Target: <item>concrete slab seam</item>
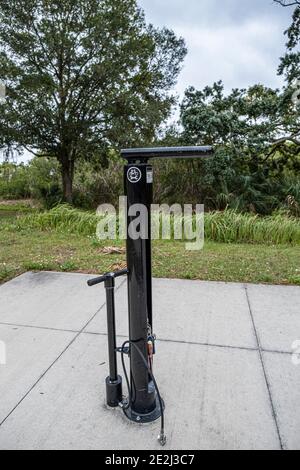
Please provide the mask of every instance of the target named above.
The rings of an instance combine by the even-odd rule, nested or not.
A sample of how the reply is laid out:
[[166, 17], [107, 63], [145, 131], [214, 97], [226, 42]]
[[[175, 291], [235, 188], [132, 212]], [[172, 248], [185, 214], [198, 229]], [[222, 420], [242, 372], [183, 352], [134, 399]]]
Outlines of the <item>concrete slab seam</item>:
[[279, 441], [281, 450], [285, 450], [286, 448], [282, 438], [279, 426], [277, 414], [271, 391], [271, 387], [264, 362], [263, 353], [259, 336], [255, 323], [254, 317], [251, 305], [248, 289], [245, 283], [244, 288], [245, 292], [249, 309], [251, 319], [258, 348], [258, 351], [261, 363], [265, 381], [267, 389], [271, 407], [272, 414], [276, 428]]
[[[178, 344], [183, 344], [199, 346], [208, 347], [227, 349], [239, 350], [250, 351], [258, 351], [258, 348], [254, 348], [243, 346], [221, 345], [223, 344], [208, 343], [193, 341], [188, 341], [162, 338], [158, 338], [156, 342], [166, 342]], [[56, 332], [69, 333], [79, 333], [81, 330], [76, 330], [50, 327], [34, 325], [28, 325], [16, 323], [0, 322], [0, 326], [9, 326], [19, 328], [23, 328], [43, 330]], [[294, 352], [290, 351], [284, 351], [268, 349], [261, 348], [262, 352], [292, 356]], [[86, 335], [103, 336], [107, 336], [107, 333], [87, 331], [83, 331], [80, 333]], [[118, 334], [117, 336], [120, 338], [127, 338], [127, 335]], [[99, 313], [106, 304], [105, 302], [97, 313]]]

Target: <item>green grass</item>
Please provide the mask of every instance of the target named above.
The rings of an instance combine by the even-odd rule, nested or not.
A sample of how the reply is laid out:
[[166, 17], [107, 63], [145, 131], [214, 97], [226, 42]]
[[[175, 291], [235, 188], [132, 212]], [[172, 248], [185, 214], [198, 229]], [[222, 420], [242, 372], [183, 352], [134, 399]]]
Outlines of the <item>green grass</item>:
[[0, 221], [2, 222], [12, 220], [16, 218], [16, 216], [20, 216], [25, 214], [27, 215], [36, 213], [38, 209], [32, 206], [30, 201], [23, 202], [21, 201], [6, 201], [0, 200]]
[[32, 209], [29, 205], [20, 203], [6, 204], [2, 201], [0, 204], [0, 212], [17, 212], [21, 213], [30, 212], [32, 211]]
[[276, 284], [300, 284], [300, 248], [286, 245], [272, 245], [228, 244], [207, 241], [202, 252], [190, 252], [186, 251], [183, 243], [178, 243], [167, 242], [154, 245], [154, 272], [157, 277], [176, 277], [188, 279], [196, 279], [233, 282], [265, 283]]
[[[205, 243], [204, 250], [197, 252], [190, 252], [185, 250], [185, 243], [178, 241], [155, 241], [153, 245], [153, 274], [157, 277], [162, 277], [240, 282], [286, 284], [300, 284], [300, 251], [299, 247], [284, 245], [271, 246], [242, 244], [223, 244], [209, 241]], [[112, 245], [111, 242], [103, 244], [92, 238], [73, 234], [65, 234], [52, 231], [47, 232], [34, 230], [20, 232], [4, 230], [0, 232], [0, 282], [4, 282], [24, 272], [31, 270], [39, 270], [72, 271], [90, 273], [102, 273], [125, 265], [125, 254], [105, 254], [101, 251], [105, 245]]]
[[205, 236], [209, 239], [225, 243], [231, 242], [269, 244], [300, 244], [300, 219], [285, 215], [279, 214], [267, 217], [263, 217], [253, 214], [244, 214], [230, 210], [222, 212], [213, 212], [205, 214]]
[[[257, 283], [290, 284], [300, 285], [300, 248], [297, 242], [300, 221], [280, 216], [264, 219], [249, 215], [245, 216], [232, 212], [207, 214], [206, 219], [206, 234], [212, 239], [207, 239], [203, 250], [194, 252], [186, 251], [184, 241], [153, 241], [153, 274], [157, 277]], [[100, 242], [94, 237], [97, 219], [93, 213], [80, 211], [63, 206], [48, 212], [38, 212], [27, 215], [17, 216], [18, 211], [7, 211], [8, 217], [0, 220], [0, 284], [26, 271], [54, 270], [68, 272], [101, 273], [125, 266], [125, 254], [105, 254], [102, 249], [106, 246], [122, 246], [125, 242], [115, 241]], [[220, 242], [227, 239], [228, 243]], [[236, 244], [237, 239], [242, 242]]]
[[[265, 244], [272, 245], [287, 244], [300, 245], [300, 219], [281, 214], [268, 217], [262, 217], [251, 214], [243, 214], [230, 210], [222, 212], [213, 212], [205, 214], [205, 237], [209, 240], [224, 243], [246, 243]], [[99, 218], [92, 212], [82, 211], [70, 207], [66, 205], [61, 205], [49, 211], [31, 214], [19, 219], [15, 228], [18, 230], [31, 229], [48, 230], [53, 230], [64, 233], [70, 233], [88, 236], [94, 236]], [[183, 223], [180, 218], [179, 223]]]
[[18, 219], [16, 226], [16, 230], [26, 230], [30, 229], [47, 230], [54, 230], [63, 233], [72, 233], [84, 236], [94, 236], [99, 218], [96, 216], [95, 211], [93, 212], [84, 211], [70, 207], [69, 205], [60, 205], [50, 210], [33, 214]]

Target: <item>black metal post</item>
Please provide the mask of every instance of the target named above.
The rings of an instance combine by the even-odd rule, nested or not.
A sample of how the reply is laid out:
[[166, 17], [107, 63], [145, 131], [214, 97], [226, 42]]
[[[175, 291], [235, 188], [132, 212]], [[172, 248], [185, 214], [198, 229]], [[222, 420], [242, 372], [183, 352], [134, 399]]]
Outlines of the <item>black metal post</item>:
[[[129, 330], [129, 340], [137, 345], [144, 358], [148, 363], [148, 336], [153, 334], [152, 305], [151, 241], [151, 212], [153, 181], [152, 166], [148, 163], [151, 158], [184, 158], [207, 157], [212, 155], [212, 147], [179, 147], [177, 148], [151, 148], [122, 150], [121, 154], [128, 162], [124, 170], [124, 179], [125, 193], [127, 197], [127, 254], [128, 282]], [[161, 414], [154, 385], [144, 363], [135, 347], [130, 347], [131, 384], [131, 405], [125, 412], [129, 419], [141, 422], [148, 422], [158, 418]], [[130, 229], [138, 217], [140, 237], [133, 237]], [[142, 212], [138, 212], [137, 203], [141, 206]]]
[[[129, 329], [129, 340], [137, 345], [146, 361], [148, 362], [148, 337], [152, 332], [152, 283], [151, 260], [151, 210], [153, 186], [152, 166], [145, 162], [138, 162], [134, 164], [125, 165], [124, 175], [125, 187], [125, 193], [127, 197], [127, 251], [128, 283]], [[143, 422], [151, 421], [160, 417], [160, 410], [158, 404], [154, 385], [142, 359], [135, 348], [130, 348], [130, 358], [132, 399], [130, 408], [125, 412], [131, 420]], [[133, 236], [132, 229], [140, 236]]]
[[[107, 404], [112, 407], [121, 405], [127, 417], [134, 421], [143, 423], [153, 421], [161, 416], [161, 430], [158, 440], [164, 446], [167, 440], [164, 431], [164, 405], [152, 369], [152, 356], [154, 352], [154, 343], [152, 309], [151, 227], [151, 208], [153, 193], [153, 170], [148, 160], [155, 158], [201, 158], [213, 155], [213, 147], [200, 147], [139, 148], [122, 150], [121, 155], [128, 161], [124, 168], [124, 185], [127, 198], [127, 268], [114, 273], [107, 273], [97, 278], [88, 280], [88, 285], [92, 286], [104, 282], [106, 291], [109, 367], [109, 375], [106, 380]], [[115, 278], [128, 274], [129, 341], [124, 342], [122, 349], [116, 347], [115, 305], [114, 298]], [[128, 404], [122, 401], [122, 380], [117, 371], [117, 350], [123, 354], [129, 352], [130, 364], [130, 385], [128, 381], [126, 371], [124, 367], [129, 394]], [[125, 344], [129, 345], [125, 352]]]

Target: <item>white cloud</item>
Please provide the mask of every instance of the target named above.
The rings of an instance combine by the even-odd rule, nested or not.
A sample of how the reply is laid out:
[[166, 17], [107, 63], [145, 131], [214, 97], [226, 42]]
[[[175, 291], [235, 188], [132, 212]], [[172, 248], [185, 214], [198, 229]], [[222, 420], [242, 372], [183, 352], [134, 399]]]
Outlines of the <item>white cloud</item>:
[[292, 11], [278, 6], [271, 0], [175, 0], [139, 0], [139, 4], [144, 8], [147, 20], [158, 26], [166, 26], [172, 29], [186, 40], [188, 51], [183, 70], [179, 78], [176, 89], [182, 96], [186, 88], [191, 85], [200, 88], [222, 79], [226, 89], [246, 87], [255, 83], [262, 83], [271, 87], [280, 87], [282, 83], [282, 78], [277, 76], [277, 69], [279, 62], [279, 58], [285, 51], [285, 40], [283, 33], [289, 24]]
[[265, 22], [265, 17], [260, 20], [251, 20], [247, 23], [221, 27], [216, 29], [204, 27], [199, 28], [186, 26], [174, 28], [176, 32], [185, 38], [189, 52], [177, 88], [181, 95], [187, 86], [192, 85], [201, 88], [215, 81], [222, 79], [227, 89], [238, 87], [246, 87], [251, 84], [261, 82], [273, 87], [280, 86], [282, 81], [276, 74], [277, 62], [274, 58], [274, 37], [278, 37], [281, 32], [279, 25]]

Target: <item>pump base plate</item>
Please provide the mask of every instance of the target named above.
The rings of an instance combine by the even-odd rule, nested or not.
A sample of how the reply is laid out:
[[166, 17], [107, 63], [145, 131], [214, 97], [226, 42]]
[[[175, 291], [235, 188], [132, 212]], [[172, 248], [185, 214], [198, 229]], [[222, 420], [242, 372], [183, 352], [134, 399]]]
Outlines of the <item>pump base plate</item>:
[[[133, 411], [131, 407], [127, 408], [128, 409], [123, 409], [124, 413], [128, 419], [138, 424], [141, 423], [143, 424], [152, 422], [160, 418], [161, 414], [161, 411], [159, 401], [157, 397], [156, 399], [156, 405], [155, 409], [151, 412], [146, 414], [140, 414]], [[164, 401], [163, 402], [163, 408], [165, 408]]]

